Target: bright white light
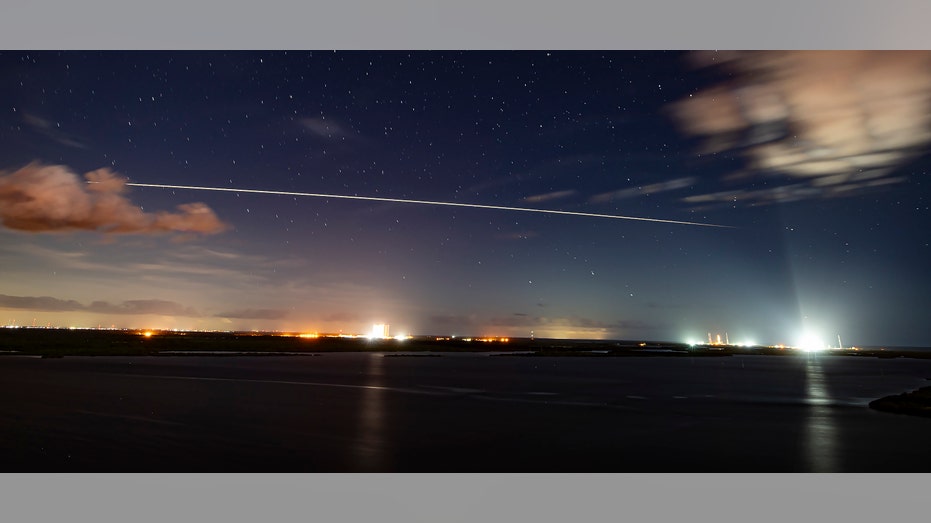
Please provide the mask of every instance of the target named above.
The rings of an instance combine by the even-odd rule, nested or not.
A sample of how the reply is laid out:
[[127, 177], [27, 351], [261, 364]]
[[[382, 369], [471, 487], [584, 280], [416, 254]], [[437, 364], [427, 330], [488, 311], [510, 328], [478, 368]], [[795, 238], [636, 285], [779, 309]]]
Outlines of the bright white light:
[[372, 339], [385, 339], [389, 338], [388, 331], [389, 333], [389, 326], [385, 324], [374, 324], [371, 331], [369, 336], [366, 336]]
[[827, 346], [820, 334], [809, 331], [805, 331], [799, 338], [797, 345], [798, 348], [806, 352], [814, 352], [824, 350]]

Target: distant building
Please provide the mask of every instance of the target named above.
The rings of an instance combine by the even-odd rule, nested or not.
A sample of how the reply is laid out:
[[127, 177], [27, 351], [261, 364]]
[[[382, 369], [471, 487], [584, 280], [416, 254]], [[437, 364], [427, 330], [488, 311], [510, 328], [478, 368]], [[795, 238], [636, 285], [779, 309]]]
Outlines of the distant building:
[[373, 324], [371, 333], [371, 337], [376, 338], [389, 338], [389, 324]]

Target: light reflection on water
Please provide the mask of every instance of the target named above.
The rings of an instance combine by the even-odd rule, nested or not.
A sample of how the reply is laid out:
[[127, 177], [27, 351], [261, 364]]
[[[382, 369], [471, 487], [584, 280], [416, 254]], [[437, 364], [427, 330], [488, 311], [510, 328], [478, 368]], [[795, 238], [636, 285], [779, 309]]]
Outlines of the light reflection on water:
[[366, 388], [362, 389], [359, 408], [358, 429], [353, 448], [353, 458], [357, 466], [357, 470], [366, 471], [383, 471], [388, 469], [387, 457], [385, 453], [386, 437], [385, 431], [386, 421], [385, 396], [387, 392], [384, 386], [384, 364], [385, 360], [380, 354], [370, 354], [366, 367]]
[[826, 378], [817, 355], [809, 355], [806, 364], [806, 388], [809, 410], [805, 425], [805, 433], [804, 446], [808, 463], [812, 472], [838, 472], [837, 459], [837, 439], [838, 429], [834, 420], [831, 405], [832, 401]]

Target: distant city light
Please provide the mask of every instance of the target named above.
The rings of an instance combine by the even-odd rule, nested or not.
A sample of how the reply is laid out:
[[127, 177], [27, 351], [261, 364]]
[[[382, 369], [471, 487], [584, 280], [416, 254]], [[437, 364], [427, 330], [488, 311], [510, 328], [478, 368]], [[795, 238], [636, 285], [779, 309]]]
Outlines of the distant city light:
[[730, 342], [729, 333], [726, 331], [720, 333], [707, 332], [707, 342], [691, 336], [685, 338], [684, 343], [691, 347], [701, 346], [714, 347], [739, 347], [746, 348], [759, 346], [757, 342], [751, 338], [745, 338], [739, 342]]

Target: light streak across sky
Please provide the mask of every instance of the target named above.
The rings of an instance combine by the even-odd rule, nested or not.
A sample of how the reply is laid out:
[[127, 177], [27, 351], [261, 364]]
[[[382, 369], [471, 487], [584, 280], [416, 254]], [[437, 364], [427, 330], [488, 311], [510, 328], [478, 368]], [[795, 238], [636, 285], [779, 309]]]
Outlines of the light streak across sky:
[[722, 228], [734, 228], [733, 226], [696, 222], [619, 215], [519, 207], [465, 203], [378, 197], [301, 192], [251, 189], [177, 185], [138, 183], [132, 183], [126, 182], [127, 186], [154, 188], [242, 193], [323, 198], [387, 202], [452, 207], [458, 207], [551, 214], [638, 221]]

